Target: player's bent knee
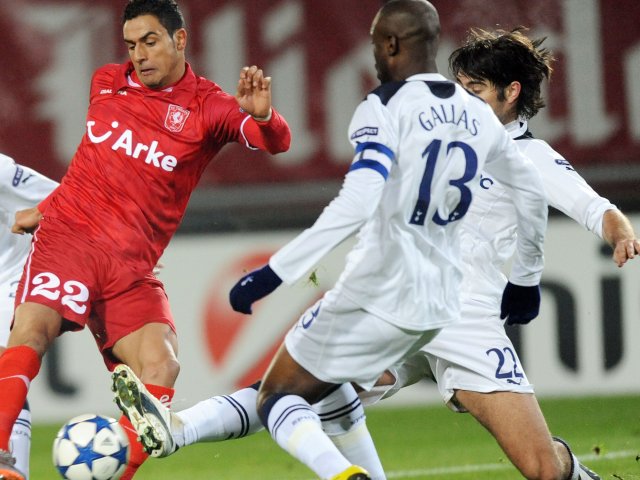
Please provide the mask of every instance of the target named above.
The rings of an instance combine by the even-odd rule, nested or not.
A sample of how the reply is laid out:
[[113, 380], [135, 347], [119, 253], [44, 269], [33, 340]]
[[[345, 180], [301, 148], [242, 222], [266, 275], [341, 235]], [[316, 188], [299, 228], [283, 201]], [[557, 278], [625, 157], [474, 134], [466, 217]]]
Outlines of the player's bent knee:
[[180, 365], [177, 359], [171, 356], [168, 356], [161, 359], [142, 361], [140, 376], [142, 382], [167, 386], [173, 386], [180, 372]]

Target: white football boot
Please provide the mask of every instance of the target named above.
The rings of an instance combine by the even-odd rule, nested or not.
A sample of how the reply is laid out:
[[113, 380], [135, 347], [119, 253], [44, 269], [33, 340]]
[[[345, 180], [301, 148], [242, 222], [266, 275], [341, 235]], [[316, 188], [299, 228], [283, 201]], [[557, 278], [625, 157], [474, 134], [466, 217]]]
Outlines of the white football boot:
[[121, 364], [114, 369], [112, 376], [112, 389], [114, 393], [114, 401], [131, 422], [138, 435], [144, 449], [152, 457], [165, 457], [174, 453], [178, 448], [171, 430], [172, 426], [177, 429], [181, 428], [182, 422], [174, 413], [151, 394], [128, 366]]

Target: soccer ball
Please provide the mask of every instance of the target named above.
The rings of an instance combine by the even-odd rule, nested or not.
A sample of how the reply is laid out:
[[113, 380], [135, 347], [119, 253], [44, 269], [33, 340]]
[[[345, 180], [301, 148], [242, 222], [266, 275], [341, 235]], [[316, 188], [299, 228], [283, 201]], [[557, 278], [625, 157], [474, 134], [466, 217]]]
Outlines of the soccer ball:
[[69, 480], [118, 480], [126, 468], [129, 457], [129, 443], [127, 435], [115, 419], [95, 414], [85, 414], [72, 418], [59, 430], [53, 445], [53, 463], [63, 478]]

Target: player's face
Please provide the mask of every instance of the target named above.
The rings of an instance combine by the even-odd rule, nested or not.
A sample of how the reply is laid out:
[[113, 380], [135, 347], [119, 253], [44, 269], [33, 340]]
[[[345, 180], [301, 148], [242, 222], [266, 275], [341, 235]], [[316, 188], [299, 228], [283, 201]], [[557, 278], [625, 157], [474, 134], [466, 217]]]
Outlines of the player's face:
[[516, 119], [511, 107], [505, 99], [500, 100], [496, 86], [492, 83], [483, 79], [473, 79], [461, 73], [456, 78], [457, 82], [464, 88], [470, 92], [483, 99], [493, 110], [496, 115], [503, 124], [508, 123]]
[[176, 30], [172, 38], [154, 15], [142, 15], [125, 22], [123, 28], [124, 40], [128, 48], [129, 55], [139, 79], [145, 86], [155, 89], [162, 89], [175, 83], [182, 78], [185, 68], [184, 49], [186, 45], [186, 31], [182, 29]]

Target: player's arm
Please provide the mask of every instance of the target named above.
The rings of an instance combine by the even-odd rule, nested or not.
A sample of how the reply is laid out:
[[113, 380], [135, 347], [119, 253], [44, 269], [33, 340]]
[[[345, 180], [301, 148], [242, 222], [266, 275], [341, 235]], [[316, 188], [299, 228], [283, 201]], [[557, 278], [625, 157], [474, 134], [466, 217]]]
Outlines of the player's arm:
[[509, 138], [504, 130], [505, 136], [501, 136], [487, 162], [485, 167], [508, 191], [517, 212], [517, 239], [516, 254], [507, 285], [502, 295], [500, 318], [505, 319], [508, 324], [526, 324], [538, 316], [540, 305], [540, 281], [544, 262], [543, 245], [546, 228], [548, 211], [544, 187], [540, 175], [530, 160], [520, 153], [514, 141]]
[[[244, 313], [251, 313], [251, 304], [275, 290], [283, 281], [288, 284], [294, 283], [301, 278], [317, 264], [319, 260], [361, 227], [364, 223], [375, 211], [380, 201], [389, 172], [395, 159], [393, 150], [385, 145], [389, 137], [381, 134], [373, 138], [359, 138], [353, 141], [355, 148], [355, 156], [338, 195], [323, 211], [314, 224], [283, 247], [271, 257], [269, 264], [241, 278], [232, 289], [230, 293], [230, 302], [234, 310]], [[372, 106], [364, 101], [354, 115], [352, 126], [358, 124], [358, 117], [371, 118], [367, 112]], [[349, 131], [355, 131], [353, 126]]]
[[540, 172], [547, 192], [549, 204], [561, 211], [581, 225], [607, 242], [613, 248], [613, 260], [620, 267], [635, 256], [640, 250], [640, 245], [630, 222], [626, 216], [605, 198], [598, 195], [565, 159], [547, 145], [541, 142], [530, 144], [525, 153], [530, 158], [534, 159], [536, 166]]
[[375, 212], [381, 199], [386, 181], [395, 161], [396, 140], [397, 136], [386, 119], [388, 112], [375, 95], [370, 95], [368, 99], [361, 103], [355, 111], [349, 128], [350, 140], [354, 148], [354, 157], [339, 194], [325, 209], [313, 225], [276, 253], [269, 262], [274, 271], [288, 284], [292, 284], [301, 278], [316, 265], [318, 261], [349, 236], [360, 228], [367, 219]]
[[540, 174], [531, 161], [521, 153], [513, 140], [509, 138], [503, 128], [505, 135], [500, 138], [486, 164], [485, 169], [491, 174], [507, 189], [516, 209], [517, 217], [517, 241], [516, 256], [511, 272], [510, 280], [518, 285], [531, 286], [539, 284], [544, 263], [543, 248], [547, 222], [548, 208], [545, 189]]
[[252, 313], [251, 304], [269, 294], [283, 282], [293, 284], [309, 271], [329, 252], [362, 226], [378, 205], [386, 180], [376, 171], [366, 168], [356, 168], [347, 174], [339, 194], [324, 210], [313, 225], [292, 240], [273, 255], [267, 265], [242, 277], [230, 291], [230, 302], [234, 310], [243, 313]]
[[285, 119], [272, 107], [271, 94], [271, 77], [265, 77], [262, 70], [255, 66], [245, 67], [241, 70], [236, 93], [236, 99], [243, 110], [250, 115], [242, 127], [242, 132], [248, 146], [267, 151], [273, 154], [280, 153], [288, 150], [291, 142], [291, 132]]

